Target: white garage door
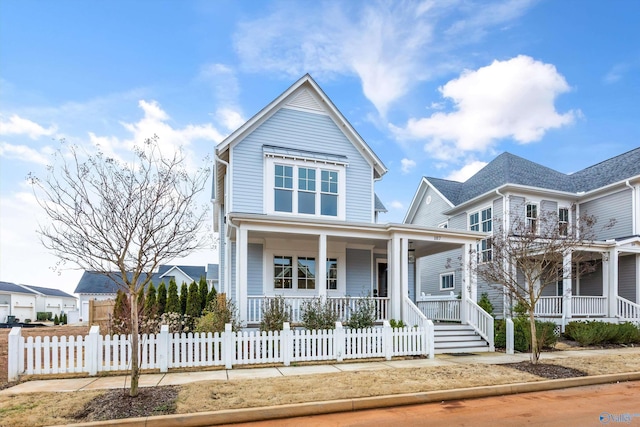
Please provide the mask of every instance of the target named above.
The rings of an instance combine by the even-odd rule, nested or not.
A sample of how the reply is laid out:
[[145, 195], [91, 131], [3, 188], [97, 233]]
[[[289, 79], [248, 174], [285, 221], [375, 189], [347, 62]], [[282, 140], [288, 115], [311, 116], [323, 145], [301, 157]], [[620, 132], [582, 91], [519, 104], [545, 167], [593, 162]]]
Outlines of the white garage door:
[[33, 309], [29, 307], [14, 307], [12, 314], [21, 322], [25, 322], [25, 319], [30, 319], [31, 321], [35, 321], [35, 317], [33, 315]]
[[9, 306], [7, 305], [0, 305], [0, 323], [6, 323], [7, 321], [7, 317], [9, 313]]

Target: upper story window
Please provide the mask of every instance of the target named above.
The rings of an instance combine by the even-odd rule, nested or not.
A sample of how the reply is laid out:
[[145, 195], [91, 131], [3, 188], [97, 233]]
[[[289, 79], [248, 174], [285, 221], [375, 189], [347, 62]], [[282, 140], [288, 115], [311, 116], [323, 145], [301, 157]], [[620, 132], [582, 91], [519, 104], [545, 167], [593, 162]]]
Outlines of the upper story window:
[[558, 232], [560, 236], [567, 236], [568, 232], [569, 222], [569, 208], [558, 208]]
[[265, 176], [264, 201], [266, 213], [280, 213], [341, 219], [345, 218], [345, 195], [346, 191], [345, 178], [345, 165], [306, 160], [271, 157], [267, 156], [265, 162]]
[[[489, 207], [469, 215], [469, 226], [471, 231], [480, 231], [488, 233], [492, 233], [492, 208]], [[492, 247], [490, 238], [486, 239], [483, 239], [478, 245], [477, 249], [479, 262], [487, 262], [492, 260]]]
[[525, 209], [525, 213], [526, 229], [535, 233], [537, 232], [538, 220], [538, 205], [533, 203], [527, 203]]

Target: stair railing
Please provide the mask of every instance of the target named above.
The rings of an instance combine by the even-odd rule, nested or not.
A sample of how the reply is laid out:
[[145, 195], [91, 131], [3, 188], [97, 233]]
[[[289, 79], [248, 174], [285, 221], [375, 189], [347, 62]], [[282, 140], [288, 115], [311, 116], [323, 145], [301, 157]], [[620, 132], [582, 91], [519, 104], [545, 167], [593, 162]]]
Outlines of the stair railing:
[[492, 316], [471, 299], [465, 297], [464, 305], [468, 324], [489, 344], [490, 351], [495, 351], [494, 332], [494, 320]]

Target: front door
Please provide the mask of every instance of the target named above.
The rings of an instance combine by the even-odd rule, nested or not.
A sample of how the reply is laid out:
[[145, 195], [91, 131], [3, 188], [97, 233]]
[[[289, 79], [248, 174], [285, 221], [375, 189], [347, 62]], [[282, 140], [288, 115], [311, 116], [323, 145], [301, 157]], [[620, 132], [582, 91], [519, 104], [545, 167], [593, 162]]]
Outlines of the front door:
[[387, 287], [388, 279], [388, 265], [386, 260], [380, 260], [376, 262], [377, 274], [377, 286], [376, 288], [378, 297], [388, 297], [388, 285]]

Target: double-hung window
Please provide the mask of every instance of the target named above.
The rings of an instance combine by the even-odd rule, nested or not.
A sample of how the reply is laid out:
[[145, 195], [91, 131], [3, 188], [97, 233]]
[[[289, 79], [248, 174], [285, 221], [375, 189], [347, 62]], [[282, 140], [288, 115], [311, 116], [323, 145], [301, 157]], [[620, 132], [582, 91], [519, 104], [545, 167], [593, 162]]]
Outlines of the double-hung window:
[[327, 258], [327, 265], [326, 269], [327, 275], [327, 290], [337, 290], [338, 274], [338, 262], [336, 258]]
[[333, 216], [337, 216], [338, 206], [338, 171], [324, 170], [321, 170], [321, 215]]
[[[481, 231], [487, 233], [492, 233], [492, 207], [487, 208], [469, 215], [469, 226], [471, 231]], [[492, 260], [492, 250], [491, 239], [487, 238], [482, 240], [478, 245], [478, 262], [487, 262]]]
[[274, 189], [274, 210], [280, 212], [292, 212], [293, 208], [293, 167], [291, 166], [276, 164], [274, 174], [275, 182]]
[[569, 208], [558, 208], [558, 232], [560, 236], [568, 236], [569, 218]]
[[316, 214], [316, 169], [300, 167], [298, 169], [298, 213], [311, 214]]
[[525, 209], [525, 213], [526, 227], [527, 231], [534, 232], [532, 233], [537, 233], [538, 217], [538, 208], [537, 204], [531, 203], [527, 203]]

